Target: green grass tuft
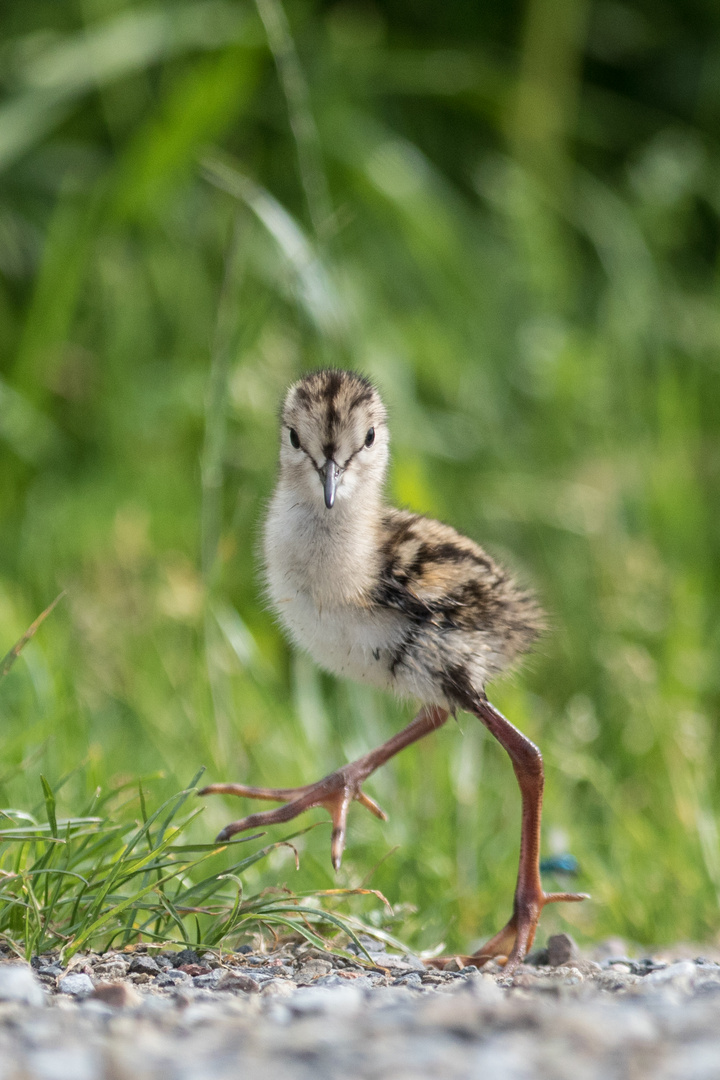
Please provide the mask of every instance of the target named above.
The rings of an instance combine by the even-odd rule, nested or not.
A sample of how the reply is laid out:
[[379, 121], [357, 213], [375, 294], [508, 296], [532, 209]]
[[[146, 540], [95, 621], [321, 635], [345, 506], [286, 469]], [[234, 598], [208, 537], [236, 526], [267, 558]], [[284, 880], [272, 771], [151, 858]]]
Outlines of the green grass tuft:
[[84, 816], [56, 819], [54, 793], [45, 779], [41, 779], [48, 822], [33, 822], [30, 815], [10, 810], [0, 810], [0, 936], [25, 959], [58, 948], [65, 963], [80, 949], [102, 951], [143, 941], [163, 945], [230, 948], [258, 929], [298, 934], [319, 948], [341, 951], [348, 938], [367, 956], [356, 931], [377, 934], [377, 929], [323, 907], [320, 900], [325, 897], [336, 903], [354, 890], [299, 894], [270, 888], [257, 895], [245, 896], [243, 877], [246, 871], [280, 848], [288, 847], [297, 855], [291, 843], [301, 832], [259, 848], [237, 861], [238, 852], [264, 834], [257, 834], [221, 845], [182, 842], [190, 824], [203, 811], [200, 806], [187, 813], [187, 799], [197, 792], [197, 775], [190, 786], [168, 799], [147, 816], [144, 798], [140, 798], [142, 820], [137, 822], [128, 817], [129, 804], [120, 802], [114, 815], [107, 810], [122, 792], [95, 798]]

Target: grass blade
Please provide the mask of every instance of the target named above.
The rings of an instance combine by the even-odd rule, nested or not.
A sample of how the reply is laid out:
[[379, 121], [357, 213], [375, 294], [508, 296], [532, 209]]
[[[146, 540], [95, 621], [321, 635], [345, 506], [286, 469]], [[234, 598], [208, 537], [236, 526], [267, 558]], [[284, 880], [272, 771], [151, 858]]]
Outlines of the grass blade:
[[0, 661], [0, 679], [8, 674], [26, 644], [32, 639], [39, 628], [45, 620], [51, 613], [62, 598], [66, 595], [64, 589], [52, 602], [34, 621], [21, 637], [4, 657]]
[[43, 790], [48, 821], [53, 838], [58, 839], [58, 831], [56, 815], [56, 801], [54, 793], [45, 777], [41, 775], [41, 782]]

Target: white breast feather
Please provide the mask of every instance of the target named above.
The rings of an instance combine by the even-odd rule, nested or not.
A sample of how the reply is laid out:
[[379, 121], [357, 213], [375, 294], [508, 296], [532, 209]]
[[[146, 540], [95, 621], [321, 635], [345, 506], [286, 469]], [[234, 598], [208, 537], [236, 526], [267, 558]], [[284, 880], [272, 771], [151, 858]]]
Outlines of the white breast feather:
[[[403, 612], [373, 607], [367, 599], [379, 570], [378, 540], [373, 528], [361, 528], [337, 507], [321, 517], [280, 485], [273, 496], [266, 522], [264, 539], [266, 584], [269, 602], [292, 641], [325, 669], [332, 673], [428, 703], [443, 704], [445, 699], [436, 674], [456, 661], [459, 650], [466, 653], [468, 642], [456, 640], [456, 633], [439, 634], [430, 627], [416, 628], [413, 649], [403, 650], [400, 664], [392, 661], [410, 627]], [[480, 678], [486, 673], [481, 642], [481, 647], [467, 658], [474, 673]]]

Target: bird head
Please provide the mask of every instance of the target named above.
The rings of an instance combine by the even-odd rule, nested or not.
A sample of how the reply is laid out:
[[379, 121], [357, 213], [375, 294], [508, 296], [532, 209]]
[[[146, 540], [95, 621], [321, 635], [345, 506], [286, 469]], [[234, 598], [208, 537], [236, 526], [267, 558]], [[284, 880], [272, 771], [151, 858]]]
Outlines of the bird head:
[[381, 493], [388, 461], [389, 442], [385, 409], [377, 391], [367, 379], [353, 372], [330, 369], [313, 372], [291, 386], [286, 396], [281, 413], [281, 479], [291, 485], [303, 500], [328, 513], [359, 498], [363, 501]]

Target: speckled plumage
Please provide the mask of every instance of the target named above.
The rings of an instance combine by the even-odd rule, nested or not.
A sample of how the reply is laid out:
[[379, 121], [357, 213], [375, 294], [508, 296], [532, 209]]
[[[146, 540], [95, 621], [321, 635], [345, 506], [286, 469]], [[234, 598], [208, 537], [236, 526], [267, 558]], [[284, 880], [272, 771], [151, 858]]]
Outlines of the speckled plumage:
[[[477, 544], [441, 522], [385, 505], [383, 490], [389, 444], [384, 407], [376, 391], [367, 381], [351, 373], [322, 370], [291, 386], [283, 406], [280, 474], [265, 528], [266, 577], [271, 604], [292, 639], [326, 669], [426, 703], [469, 708], [489, 679], [506, 669], [531, 646], [542, 623], [538, 605]], [[343, 470], [332, 511], [325, 506], [317, 473], [326, 459], [334, 457]], [[371, 446], [364, 446], [369, 429], [376, 435]], [[298, 433], [298, 448], [289, 441], [291, 430]]]
[[297, 788], [260, 788], [237, 783], [211, 785], [200, 794], [222, 793], [283, 802], [279, 809], [251, 814], [225, 827], [217, 838], [224, 842], [238, 832], [291, 820], [312, 807], [323, 806], [332, 816], [331, 859], [339, 869], [344, 847], [348, 809], [355, 800], [382, 819], [386, 815], [362, 789], [363, 782], [396, 753], [439, 728], [458, 707], [472, 711], [509, 754], [522, 797], [520, 861], [512, 915], [506, 926], [466, 962], [480, 966], [492, 956], [507, 956], [508, 971], [518, 964], [532, 943], [540, 912], [547, 902], [584, 899], [582, 894], [545, 894], [539, 873], [540, 825], [544, 778], [540, 750], [492, 706], [485, 695], [486, 682], [506, 669], [532, 645], [542, 625], [542, 615], [531, 595], [524, 591], [478, 545], [449, 526], [386, 504], [383, 491], [390, 449], [386, 413], [379, 394], [366, 378], [351, 372], [328, 370], [311, 373], [290, 387], [282, 408], [279, 475], [266, 518], [264, 537], [265, 576], [268, 600], [291, 639], [328, 671], [416, 699], [423, 705], [413, 721], [382, 745], [317, 782]]

